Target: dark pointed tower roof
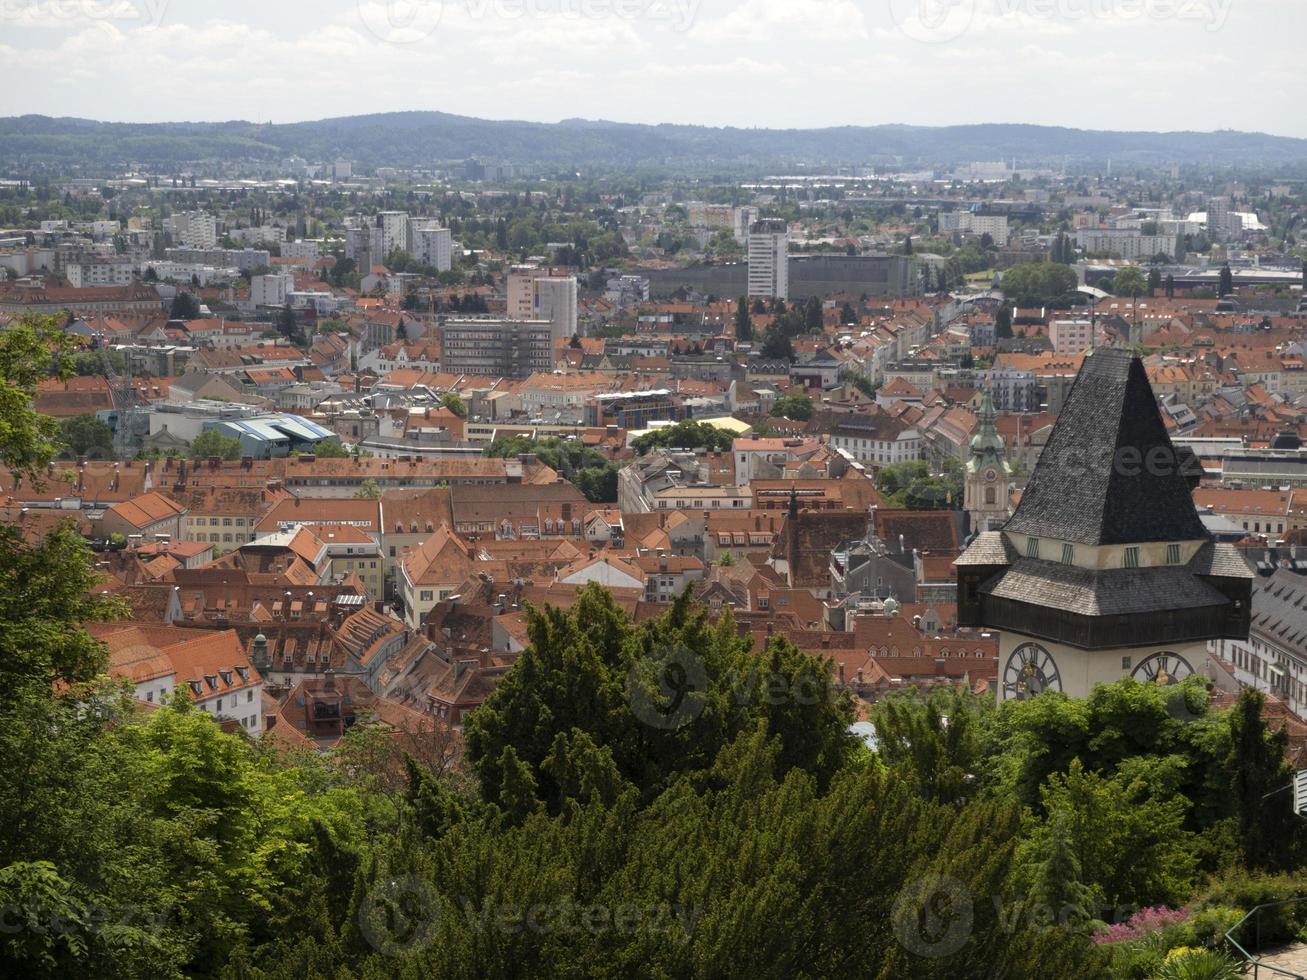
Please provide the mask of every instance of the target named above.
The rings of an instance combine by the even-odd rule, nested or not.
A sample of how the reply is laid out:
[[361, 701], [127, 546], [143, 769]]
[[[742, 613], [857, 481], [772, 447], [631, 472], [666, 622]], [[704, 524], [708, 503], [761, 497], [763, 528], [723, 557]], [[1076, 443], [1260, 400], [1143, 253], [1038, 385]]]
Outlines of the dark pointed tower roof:
[[1006, 531], [1091, 545], [1200, 540], [1209, 537], [1194, 508], [1190, 490], [1163, 422], [1141, 360], [1124, 349], [1102, 348], [1087, 356], [1014, 515], [1005, 527]]

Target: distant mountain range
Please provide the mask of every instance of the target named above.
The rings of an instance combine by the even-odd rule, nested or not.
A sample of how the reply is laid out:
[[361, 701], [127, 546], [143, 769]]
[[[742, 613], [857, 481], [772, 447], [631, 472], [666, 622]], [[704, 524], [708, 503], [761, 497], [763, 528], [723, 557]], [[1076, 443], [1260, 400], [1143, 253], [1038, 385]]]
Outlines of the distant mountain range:
[[135, 124], [30, 115], [0, 119], [0, 163], [17, 172], [35, 166], [120, 167], [132, 163], [164, 168], [203, 161], [239, 159], [273, 161], [296, 155], [312, 162], [343, 157], [365, 165], [424, 166], [466, 159], [566, 167], [673, 168], [732, 171], [859, 164], [942, 166], [965, 161], [1015, 159], [1023, 166], [1045, 165], [1164, 164], [1239, 165], [1297, 172], [1307, 166], [1307, 140], [1244, 132], [1115, 132], [1013, 124], [983, 124], [941, 127], [894, 125], [779, 130], [631, 124], [571, 119], [552, 124], [486, 120], [437, 112], [394, 112], [279, 125], [242, 122]]

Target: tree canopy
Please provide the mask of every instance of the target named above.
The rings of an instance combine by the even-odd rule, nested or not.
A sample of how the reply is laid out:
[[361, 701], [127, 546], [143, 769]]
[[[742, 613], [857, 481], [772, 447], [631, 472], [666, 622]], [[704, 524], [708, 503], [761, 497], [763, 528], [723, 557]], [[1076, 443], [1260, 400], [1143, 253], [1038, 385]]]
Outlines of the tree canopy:
[[729, 430], [718, 428], [711, 423], [692, 420], [684, 420], [673, 425], [659, 427], [635, 439], [631, 445], [639, 455], [644, 455], [656, 448], [692, 449], [704, 448], [710, 451], [719, 451], [729, 449], [735, 437]]
[[1064, 305], [1070, 302], [1078, 285], [1078, 280], [1075, 271], [1069, 266], [1051, 262], [1037, 262], [1014, 265], [1003, 273], [1001, 287], [1005, 297], [1020, 307], [1038, 307]]

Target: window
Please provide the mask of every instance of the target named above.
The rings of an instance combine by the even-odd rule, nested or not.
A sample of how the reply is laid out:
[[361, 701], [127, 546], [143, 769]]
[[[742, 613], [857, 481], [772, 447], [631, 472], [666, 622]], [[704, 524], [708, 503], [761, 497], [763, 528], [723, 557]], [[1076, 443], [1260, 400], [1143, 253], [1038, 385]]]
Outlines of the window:
[[1039, 557], [1040, 542], [1038, 538], [1032, 537], [1027, 537], [1026, 557], [1035, 558]]
[[429, 590], [423, 590], [420, 594], [420, 600], [424, 602], [428, 602], [433, 600], [433, 591]]
[[247, 703], [252, 701], [253, 697], [253, 689], [247, 691]]
[[1072, 564], [1074, 559], [1074, 548], [1072, 544], [1068, 543], [1064, 543], [1062, 549], [1062, 563], [1067, 564]]
[[1181, 559], [1180, 552], [1180, 545], [1177, 543], [1167, 544], [1166, 560], [1168, 564], [1174, 565], [1179, 564]]
[[994, 505], [996, 502], [996, 492], [994, 487], [986, 487], [984, 496], [986, 505]]
[[1125, 549], [1123, 561], [1123, 567], [1128, 568], [1139, 568], [1139, 548], [1136, 546], [1132, 546]]

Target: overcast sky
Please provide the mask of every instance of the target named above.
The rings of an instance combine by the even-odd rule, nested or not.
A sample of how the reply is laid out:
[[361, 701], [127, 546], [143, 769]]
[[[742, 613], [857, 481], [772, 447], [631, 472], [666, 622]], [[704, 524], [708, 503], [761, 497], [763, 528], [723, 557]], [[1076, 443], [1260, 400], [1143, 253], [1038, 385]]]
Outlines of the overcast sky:
[[1307, 60], [1300, 54], [1307, 21], [1307, 0], [423, 0], [258, 0], [0, 0], [0, 60], [10, 81], [0, 92], [0, 115], [35, 113], [130, 121], [253, 119], [281, 122], [399, 109], [434, 109], [489, 118], [553, 121], [566, 117], [767, 127], [909, 123], [1020, 122], [1120, 129], [1241, 129], [1307, 137]]

